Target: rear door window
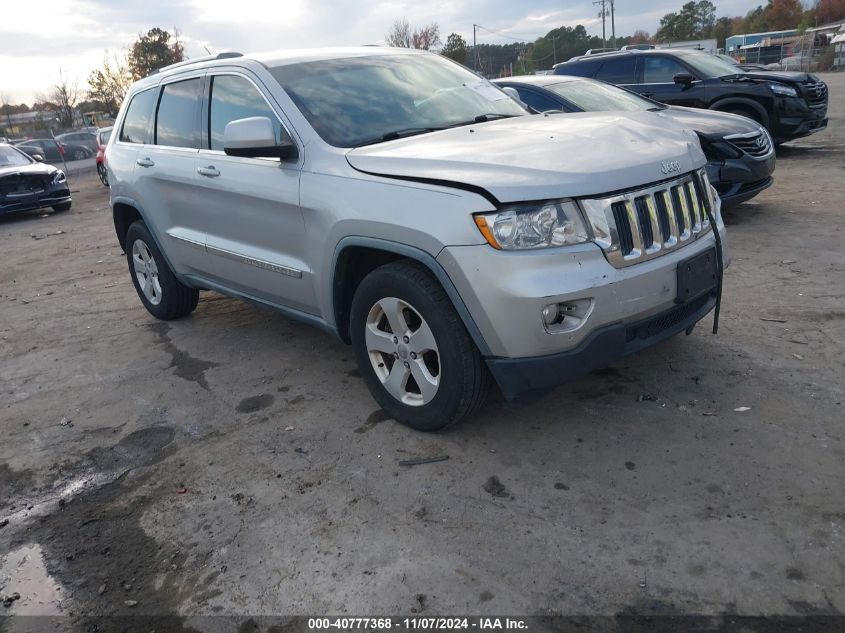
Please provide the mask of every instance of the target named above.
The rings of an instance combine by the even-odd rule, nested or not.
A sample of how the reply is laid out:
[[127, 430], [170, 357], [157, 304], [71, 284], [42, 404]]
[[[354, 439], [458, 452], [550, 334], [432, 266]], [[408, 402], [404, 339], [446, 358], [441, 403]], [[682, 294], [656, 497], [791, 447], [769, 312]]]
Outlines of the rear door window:
[[635, 83], [635, 78], [636, 58], [633, 56], [605, 60], [594, 78], [610, 83], [617, 84], [631, 84]]
[[200, 114], [202, 99], [202, 78], [196, 78], [163, 85], [156, 118], [155, 145], [199, 149], [200, 145]]
[[128, 107], [119, 138], [123, 142], [144, 144], [149, 142], [150, 125], [158, 91], [157, 89], [149, 89], [134, 95]]
[[643, 83], [673, 83], [675, 75], [681, 73], [690, 73], [687, 69], [672, 57], [654, 56], [645, 56], [643, 68]]

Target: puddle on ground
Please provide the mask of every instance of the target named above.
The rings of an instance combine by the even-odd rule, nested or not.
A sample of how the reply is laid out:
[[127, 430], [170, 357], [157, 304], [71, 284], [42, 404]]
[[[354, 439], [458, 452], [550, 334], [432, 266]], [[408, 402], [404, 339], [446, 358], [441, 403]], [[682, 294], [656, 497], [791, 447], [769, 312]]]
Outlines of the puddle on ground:
[[0, 596], [4, 599], [17, 593], [21, 597], [11, 603], [10, 607], [3, 608], [3, 615], [61, 615], [60, 603], [64, 597], [64, 590], [47, 572], [41, 547], [36, 544], [20, 547], [8, 554], [0, 567]]

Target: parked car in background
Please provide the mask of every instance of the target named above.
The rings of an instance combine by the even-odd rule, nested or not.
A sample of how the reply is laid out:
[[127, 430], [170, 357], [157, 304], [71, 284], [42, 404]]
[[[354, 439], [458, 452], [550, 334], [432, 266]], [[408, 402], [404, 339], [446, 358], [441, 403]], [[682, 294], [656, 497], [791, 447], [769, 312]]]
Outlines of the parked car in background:
[[725, 206], [733, 206], [752, 198], [772, 184], [776, 160], [774, 146], [765, 128], [747, 118], [725, 113], [677, 106], [668, 106], [607, 83], [585, 78], [559, 75], [502, 78], [495, 81], [499, 86], [515, 88], [521, 101], [537, 112], [557, 111], [570, 112], [610, 111], [633, 112], [649, 111], [660, 117], [667, 117], [696, 132], [707, 160], [707, 172], [710, 182], [717, 190]]
[[89, 149], [92, 155], [97, 152], [97, 146], [96, 133], [92, 132], [87, 129], [61, 134], [56, 136], [56, 139], [60, 142], [70, 145], [80, 145]]
[[97, 173], [103, 185], [107, 187], [109, 186], [108, 178], [105, 155], [105, 150], [112, 131], [112, 127], [107, 127], [98, 129], [96, 136], [97, 146], [96, 163]]
[[632, 50], [580, 57], [573, 61], [557, 64], [554, 68], [556, 74], [588, 77], [619, 85], [660, 102], [675, 105], [723, 111], [748, 117], [765, 126], [776, 144], [781, 143], [822, 130], [827, 126], [828, 91], [826, 84], [817, 77], [808, 73], [763, 71], [748, 72], [707, 53], [681, 49], [658, 49], [643, 51]]
[[154, 317], [166, 320], [187, 316], [196, 308], [200, 289], [211, 289], [272, 308], [321, 328], [351, 344], [363, 380], [386, 415], [419, 430], [439, 430], [468, 416], [481, 403], [492, 376], [507, 399], [535, 394], [677, 334], [688, 331], [717, 305], [726, 255], [719, 199], [708, 180], [704, 156], [693, 131], [648, 112], [532, 116], [498, 87], [441, 55], [405, 49], [365, 47], [282, 52], [248, 56], [226, 53], [174, 65], [137, 82], [129, 90], [106, 151], [114, 225], [139, 300]]
[[80, 160], [91, 157], [93, 153], [87, 146], [83, 145], [66, 143], [51, 139], [30, 139], [16, 144], [16, 146], [31, 156], [38, 154], [45, 160], [49, 162], [65, 160]]
[[27, 211], [51, 206], [56, 211], [70, 210], [72, 202], [66, 176], [63, 171], [52, 166], [38, 162], [14, 146], [0, 142], [0, 215], [9, 213]]

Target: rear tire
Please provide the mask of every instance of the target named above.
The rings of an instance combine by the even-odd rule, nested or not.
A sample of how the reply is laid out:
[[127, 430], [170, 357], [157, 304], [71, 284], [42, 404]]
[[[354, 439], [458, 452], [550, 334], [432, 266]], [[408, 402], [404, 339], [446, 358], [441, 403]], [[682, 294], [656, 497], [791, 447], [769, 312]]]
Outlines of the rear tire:
[[438, 431], [468, 417], [485, 398], [490, 379], [482, 358], [445, 291], [427, 269], [415, 262], [400, 260], [379, 267], [366, 276], [357, 288], [352, 303], [350, 321], [352, 345], [361, 374], [376, 401], [388, 415], [403, 424], [420, 431]]
[[68, 202], [66, 203], [55, 205], [52, 207], [55, 212], [65, 212], [71, 209], [72, 203], [73, 202]]
[[106, 168], [105, 168], [104, 164], [100, 163], [97, 166], [97, 172], [102, 184], [106, 187], [109, 187], [108, 177]]
[[127, 260], [130, 274], [137, 293], [145, 307], [152, 315], [161, 320], [173, 320], [189, 315], [198, 305], [199, 291], [183, 284], [178, 280], [164, 258], [144, 223], [140, 220], [133, 223], [129, 228], [125, 239]]
[[85, 150], [81, 149], [75, 149], [72, 154], [72, 160], [82, 160], [88, 157], [89, 155]]

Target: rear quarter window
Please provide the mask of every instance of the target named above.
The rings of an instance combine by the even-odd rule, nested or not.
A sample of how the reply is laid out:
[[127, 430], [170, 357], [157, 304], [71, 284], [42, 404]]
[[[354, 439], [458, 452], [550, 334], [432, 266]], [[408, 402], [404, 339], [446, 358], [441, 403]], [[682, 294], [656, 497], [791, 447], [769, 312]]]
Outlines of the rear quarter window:
[[581, 61], [564, 64], [555, 68], [555, 74], [568, 75], [584, 77], [593, 77], [598, 70], [601, 64], [601, 61], [593, 60], [584, 60], [586, 61]]
[[144, 144], [149, 142], [150, 125], [158, 91], [156, 87], [138, 93], [132, 97], [126, 113], [119, 138], [121, 142]]

